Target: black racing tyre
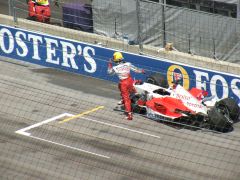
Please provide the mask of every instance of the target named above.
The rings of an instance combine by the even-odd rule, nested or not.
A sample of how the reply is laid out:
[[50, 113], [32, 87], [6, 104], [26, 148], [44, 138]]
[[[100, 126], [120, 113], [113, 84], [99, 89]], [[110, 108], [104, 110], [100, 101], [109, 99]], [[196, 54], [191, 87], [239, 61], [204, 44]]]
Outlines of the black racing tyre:
[[135, 95], [131, 97], [131, 103], [132, 111], [135, 113], [141, 114], [145, 114], [146, 112], [146, 108], [144, 107], [142, 107], [138, 105], [138, 101], [141, 97], [141, 95], [139, 94], [135, 94]]
[[208, 122], [212, 128], [218, 131], [225, 132], [226, 132], [233, 128], [232, 127], [233, 122], [230, 118], [229, 116], [229, 112], [226, 106], [222, 105], [215, 105], [208, 113]]
[[160, 86], [164, 88], [168, 88], [168, 83], [165, 76], [161, 74], [157, 73], [155, 73], [153, 74], [148, 77], [147, 76], [146, 82], [152, 84]]
[[230, 98], [226, 98], [224, 99], [223, 99], [218, 102], [217, 103], [217, 104], [224, 105], [228, 108], [230, 118], [232, 119], [234, 123], [238, 121], [239, 116], [240, 112], [240, 109], [237, 103], [234, 99]]

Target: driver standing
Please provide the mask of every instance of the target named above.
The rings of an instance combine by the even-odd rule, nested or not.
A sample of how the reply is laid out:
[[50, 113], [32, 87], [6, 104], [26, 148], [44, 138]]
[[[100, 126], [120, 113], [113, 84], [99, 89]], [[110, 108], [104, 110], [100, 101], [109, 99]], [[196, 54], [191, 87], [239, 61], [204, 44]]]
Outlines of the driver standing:
[[[123, 56], [121, 52], [115, 52], [113, 55], [113, 57], [108, 64], [108, 74], [112, 74], [110, 75], [116, 74], [118, 77], [120, 81], [118, 86], [121, 93], [122, 100], [121, 103], [124, 104], [125, 109], [126, 117], [128, 120], [132, 120], [131, 103], [130, 97], [130, 93], [134, 93], [135, 91], [135, 89], [133, 85], [133, 80], [130, 74], [130, 72], [131, 70], [137, 73], [145, 73], [143, 69], [140, 69], [134, 66], [129, 62], [122, 61], [124, 60]], [[114, 66], [112, 65], [112, 61], [117, 64]]]

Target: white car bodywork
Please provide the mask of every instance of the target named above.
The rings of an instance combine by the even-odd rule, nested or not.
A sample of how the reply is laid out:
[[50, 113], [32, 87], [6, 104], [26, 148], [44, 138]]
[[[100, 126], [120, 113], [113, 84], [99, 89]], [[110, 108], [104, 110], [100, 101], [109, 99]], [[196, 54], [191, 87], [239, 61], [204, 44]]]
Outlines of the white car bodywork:
[[[213, 107], [215, 104], [217, 100], [214, 98], [206, 98], [204, 102], [204, 98], [203, 96], [201, 100], [199, 100], [195, 97], [188, 91], [184, 89], [181, 85], [177, 85], [175, 89], [167, 88], [167, 89], [156, 85], [144, 82], [143, 84], [135, 84], [134, 86], [138, 94], [141, 94], [146, 93], [147, 95], [147, 100], [149, 100], [153, 98], [160, 98], [168, 96], [178, 99], [180, 99], [187, 108], [196, 113], [200, 113], [204, 115], [207, 115], [208, 108]], [[166, 93], [157, 93], [157, 91], [168, 92]], [[204, 104], [202, 103], [203, 101], [204, 103]]]

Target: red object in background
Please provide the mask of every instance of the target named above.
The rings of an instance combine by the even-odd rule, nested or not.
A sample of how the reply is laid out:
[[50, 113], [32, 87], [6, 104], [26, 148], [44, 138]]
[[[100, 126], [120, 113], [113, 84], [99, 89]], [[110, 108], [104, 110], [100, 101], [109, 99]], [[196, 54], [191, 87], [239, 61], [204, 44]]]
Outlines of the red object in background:
[[29, 17], [31, 17], [36, 16], [35, 7], [35, 3], [31, 0], [29, 0], [28, 5], [28, 9]]
[[37, 21], [42, 22], [48, 23], [50, 22], [50, 18], [51, 14], [49, 5], [47, 6], [41, 6], [35, 5], [36, 13], [36, 15]]
[[50, 22], [50, 18], [51, 14], [50, 7], [49, 5], [45, 6], [43, 5], [39, 5], [35, 4], [32, 0], [29, 0], [28, 5], [28, 9], [29, 17], [35, 17], [35, 20], [39, 22], [49, 23]]

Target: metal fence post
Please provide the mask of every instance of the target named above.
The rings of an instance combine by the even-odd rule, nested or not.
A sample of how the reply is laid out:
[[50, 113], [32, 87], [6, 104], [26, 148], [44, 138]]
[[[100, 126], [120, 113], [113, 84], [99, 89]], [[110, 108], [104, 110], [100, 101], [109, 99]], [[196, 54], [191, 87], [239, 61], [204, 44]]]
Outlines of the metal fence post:
[[166, 0], [162, 0], [162, 28], [163, 26], [162, 30], [163, 42], [163, 47], [167, 46], [166, 45], [166, 31], [165, 16], [166, 2]]
[[14, 22], [17, 23], [17, 14], [15, 4], [15, 0], [11, 0], [12, 12]]
[[12, 15], [12, 0], [8, 0], [9, 14], [11, 17]]
[[191, 54], [191, 36], [192, 35], [188, 34], [188, 53]]
[[215, 39], [213, 37], [212, 41], [213, 39], [213, 58], [216, 59], [217, 59], [216, 56], [216, 52]]
[[137, 19], [138, 23], [137, 21], [138, 27], [138, 40], [140, 52], [144, 51], [143, 50], [142, 34], [142, 30], [141, 19], [141, 15], [140, 4], [140, 0], [136, 0], [136, 7], [137, 15]]
[[240, 21], [240, 0], [238, 0], [237, 9], [237, 19], [239, 19]]

